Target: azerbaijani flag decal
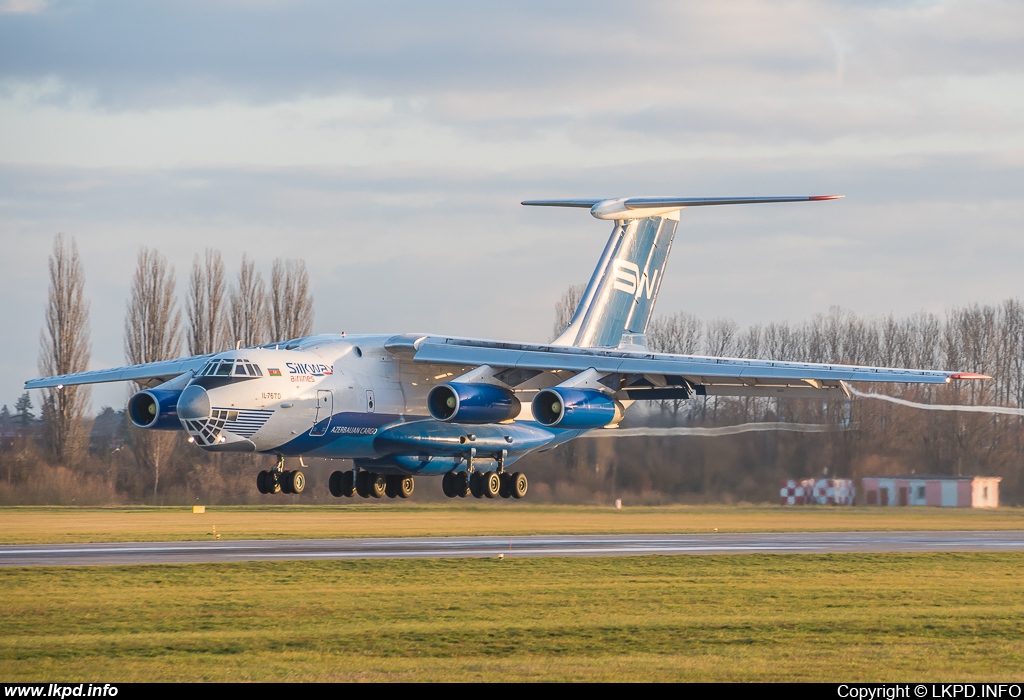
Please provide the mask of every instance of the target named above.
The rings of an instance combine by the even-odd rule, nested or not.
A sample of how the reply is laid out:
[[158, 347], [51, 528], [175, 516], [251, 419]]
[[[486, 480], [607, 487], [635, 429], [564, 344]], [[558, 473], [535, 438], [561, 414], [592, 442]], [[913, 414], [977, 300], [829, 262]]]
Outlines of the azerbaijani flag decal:
[[268, 368], [269, 377], [270, 376], [278, 376], [278, 377], [282, 376], [281, 373], [280, 369], [276, 368]]

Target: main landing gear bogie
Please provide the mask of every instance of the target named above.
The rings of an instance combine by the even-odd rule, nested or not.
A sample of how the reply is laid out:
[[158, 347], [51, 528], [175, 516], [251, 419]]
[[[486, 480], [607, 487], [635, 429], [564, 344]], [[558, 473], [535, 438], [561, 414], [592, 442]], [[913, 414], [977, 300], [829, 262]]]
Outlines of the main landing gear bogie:
[[385, 496], [392, 498], [409, 498], [414, 490], [415, 482], [413, 477], [401, 475], [387, 475], [361, 470], [357, 472], [349, 471], [336, 471], [331, 474], [329, 481], [329, 489], [332, 495], [339, 498], [358, 496], [365, 498], [381, 498]]
[[446, 496], [450, 498], [460, 497], [465, 498], [471, 494], [477, 498], [512, 498], [521, 499], [526, 495], [528, 488], [528, 481], [526, 475], [519, 472], [512, 473], [491, 471], [487, 472], [456, 472], [452, 471], [445, 474], [442, 480], [442, 488]]

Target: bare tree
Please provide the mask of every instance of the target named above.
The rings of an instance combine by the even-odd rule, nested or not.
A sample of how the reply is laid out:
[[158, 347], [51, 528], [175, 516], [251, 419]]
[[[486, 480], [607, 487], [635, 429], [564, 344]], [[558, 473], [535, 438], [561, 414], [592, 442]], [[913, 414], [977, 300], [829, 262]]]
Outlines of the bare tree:
[[[168, 264], [165, 257], [157, 252], [142, 248], [138, 255], [125, 322], [125, 354], [129, 363], [138, 364], [170, 359], [180, 354], [181, 314], [176, 304], [174, 271]], [[153, 497], [158, 497], [161, 465], [172, 446], [177, 433], [157, 430], [137, 430], [133, 441], [136, 456], [143, 465], [152, 468], [154, 476]]]
[[569, 324], [573, 315], [577, 309], [584, 293], [586, 289], [586, 284], [576, 284], [569, 287], [562, 295], [555, 307], [556, 318], [553, 328], [552, 340], [558, 337], [565, 329]]
[[[75, 242], [59, 234], [55, 239], [52, 254], [49, 259], [49, 287], [45, 329], [41, 332], [40, 341], [39, 370], [41, 374], [50, 376], [86, 371], [90, 356], [89, 335], [89, 305], [84, 296], [84, 276]], [[42, 414], [46, 442], [60, 463], [67, 463], [76, 457], [84, 444], [83, 417], [90, 399], [89, 387], [66, 386], [43, 390]]]
[[654, 352], [681, 354], [694, 354], [699, 352], [703, 328], [703, 324], [696, 316], [682, 312], [667, 316], [657, 316], [651, 321], [648, 331], [649, 345]]
[[275, 259], [272, 270], [270, 302], [271, 308], [271, 330], [272, 340], [279, 341], [306, 336], [312, 332], [313, 318], [313, 302], [308, 274], [304, 261]]
[[256, 271], [254, 262], [244, 253], [236, 283], [232, 288], [230, 295], [230, 316], [229, 325], [233, 341], [244, 347], [248, 347], [267, 342], [267, 334], [269, 327], [267, 294], [262, 276]]
[[188, 326], [187, 333], [189, 354], [194, 355], [207, 354], [223, 350], [228, 344], [224, 308], [226, 283], [224, 264], [219, 251], [207, 248], [203, 262], [196, 254], [194, 259], [190, 278], [187, 304]]

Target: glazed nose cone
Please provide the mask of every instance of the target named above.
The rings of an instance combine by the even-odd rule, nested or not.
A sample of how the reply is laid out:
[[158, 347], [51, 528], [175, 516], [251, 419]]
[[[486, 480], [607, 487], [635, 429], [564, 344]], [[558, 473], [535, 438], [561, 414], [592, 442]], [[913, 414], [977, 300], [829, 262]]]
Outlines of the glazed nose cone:
[[190, 385], [183, 390], [177, 402], [177, 410], [178, 418], [184, 420], [204, 420], [210, 417], [211, 411], [211, 405], [208, 392], [202, 386]]

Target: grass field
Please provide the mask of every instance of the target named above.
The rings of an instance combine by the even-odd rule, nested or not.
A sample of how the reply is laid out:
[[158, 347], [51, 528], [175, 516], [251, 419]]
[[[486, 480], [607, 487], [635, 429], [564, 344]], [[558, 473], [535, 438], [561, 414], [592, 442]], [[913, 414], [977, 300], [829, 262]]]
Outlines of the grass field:
[[769, 531], [932, 530], [987, 530], [1024, 529], [1024, 508], [989, 510], [920, 508], [783, 507], [777, 506], [690, 506], [627, 507], [619, 511], [608, 507], [531, 505], [526, 503], [467, 503], [426, 505], [359, 502], [345, 505], [321, 506], [210, 507], [203, 515], [193, 515], [188, 507], [89, 508], [71, 507], [0, 507], [0, 543], [209, 540], [214, 530], [224, 539], [298, 538], [478, 534], [548, 534], [661, 533]]
[[849, 554], [493, 560], [415, 560], [13, 569], [0, 570], [0, 675], [7, 681], [392, 680], [610, 680], [1019, 681], [1024, 662], [1024, 593], [1020, 584], [1024, 554]]

